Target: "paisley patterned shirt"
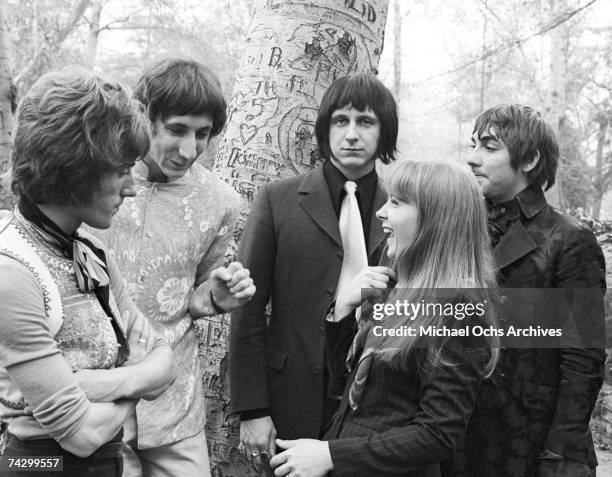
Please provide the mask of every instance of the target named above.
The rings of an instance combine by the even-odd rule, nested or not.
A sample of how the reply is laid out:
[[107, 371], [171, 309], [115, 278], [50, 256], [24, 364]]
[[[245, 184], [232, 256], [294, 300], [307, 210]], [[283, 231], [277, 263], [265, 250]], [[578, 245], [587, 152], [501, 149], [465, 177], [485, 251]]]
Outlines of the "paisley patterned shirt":
[[205, 407], [198, 358], [198, 349], [193, 318], [188, 311], [189, 301], [195, 287], [207, 280], [211, 270], [222, 265], [239, 213], [239, 197], [236, 192], [205, 168], [196, 164], [180, 179], [166, 183], [147, 182], [147, 166], [140, 160], [132, 171], [136, 181], [137, 195], [133, 198], [127, 198], [114, 219], [111, 229], [93, 232], [104, 241], [117, 261], [127, 283], [130, 295], [140, 309], [150, 320], [158, 332], [172, 343], [175, 352], [178, 372], [175, 383], [154, 401], [142, 401], [137, 405], [138, 439], [139, 448], [149, 448], [169, 444], [197, 434], [205, 427]]
[[[10, 432], [20, 438], [27, 439], [51, 436], [60, 439], [74, 433], [82, 423], [84, 415], [87, 411], [88, 401], [71, 373], [81, 369], [109, 369], [115, 366], [118, 355], [118, 341], [110, 320], [94, 294], [80, 292], [74, 271], [73, 263], [43, 231], [27, 221], [16, 208], [13, 214], [3, 211], [1, 215], [7, 220], [0, 231], [0, 419], [7, 423]], [[111, 294], [109, 302], [114, 315], [118, 318], [122, 334], [133, 327], [140, 328], [140, 320], [144, 320], [130, 299], [113, 259], [108, 261]], [[27, 260], [18, 246], [22, 241], [37, 258], [48, 274], [48, 282], [41, 278], [40, 270]], [[43, 377], [36, 384], [36, 393], [28, 383], [28, 373], [23, 367], [30, 362]], [[59, 319], [56, 330], [51, 323], [50, 302], [59, 305]], [[52, 367], [59, 353], [69, 366], [69, 371]], [[49, 285], [57, 292], [57, 302], [52, 301]], [[14, 228], [17, 237], [7, 237], [9, 226]], [[24, 371], [6, 371], [18, 366]], [[28, 389], [29, 396], [23, 395], [21, 389]]]

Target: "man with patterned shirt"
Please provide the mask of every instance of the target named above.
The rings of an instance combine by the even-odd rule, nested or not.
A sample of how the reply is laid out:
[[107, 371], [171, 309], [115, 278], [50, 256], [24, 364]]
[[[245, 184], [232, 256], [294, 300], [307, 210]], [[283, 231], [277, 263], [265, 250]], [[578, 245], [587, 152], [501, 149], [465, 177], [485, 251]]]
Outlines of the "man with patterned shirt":
[[108, 244], [127, 282], [131, 296], [159, 333], [173, 343], [178, 371], [176, 382], [155, 401], [140, 403], [136, 409], [135, 429], [127, 429], [124, 445], [125, 476], [208, 476], [210, 472], [204, 429], [205, 411], [194, 319], [231, 311], [247, 302], [255, 291], [249, 272], [236, 261], [223, 268], [224, 257], [239, 214], [239, 197], [229, 186], [195, 161], [206, 148], [210, 138], [220, 133], [226, 120], [226, 106], [217, 77], [204, 65], [186, 60], [165, 60], [149, 68], [138, 81], [135, 97], [146, 106], [153, 132], [150, 150], [132, 169], [137, 189], [136, 197], [128, 199], [115, 217], [111, 228], [98, 234]]
[[[553, 186], [560, 152], [554, 133], [537, 112], [526, 106], [507, 104], [489, 109], [477, 118], [472, 137], [474, 151], [467, 160], [480, 185], [489, 209], [489, 227], [495, 258], [499, 271], [499, 285], [506, 288], [535, 288], [587, 289], [590, 301], [587, 312], [573, 307], [573, 318], [579, 329], [587, 330], [594, 335], [604, 336], [603, 301], [606, 286], [604, 257], [592, 231], [578, 220], [560, 212], [548, 204], [541, 188]], [[578, 346], [551, 348], [502, 348], [498, 365], [491, 378], [485, 381], [466, 438], [467, 469], [465, 475], [472, 477], [586, 477], [595, 475], [596, 458], [589, 426], [590, 417], [603, 377], [604, 350], [591, 341]], [[563, 325], [562, 316], [556, 315], [557, 325]]]

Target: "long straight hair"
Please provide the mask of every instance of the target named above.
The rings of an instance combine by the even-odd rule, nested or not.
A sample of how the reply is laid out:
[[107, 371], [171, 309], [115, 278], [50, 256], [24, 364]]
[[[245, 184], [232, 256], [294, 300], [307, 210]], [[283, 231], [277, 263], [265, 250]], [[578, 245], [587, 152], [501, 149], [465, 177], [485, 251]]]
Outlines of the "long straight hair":
[[[413, 302], [424, 297], [428, 290], [435, 293], [435, 289], [463, 289], [482, 290], [495, 286], [495, 272], [487, 229], [486, 211], [483, 198], [475, 178], [466, 165], [450, 161], [400, 161], [392, 166], [385, 176], [384, 187], [388, 196], [415, 205], [418, 212], [418, 226], [413, 243], [395, 257], [394, 264], [398, 280], [397, 288], [406, 290]], [[383, 355], [395, 362], [403, 362], [414, 342], [404, 337], [385, 339]], [[487, 374], [491, 371], [497, 359], [496, 341], [490, 339], [491, 355], [487, 368]], [[434, 364], [440, 364], [440, 350], [428, 345], [429, 357]], [[491, 313], [487, 313], [483, 319], [490, 324], [495, 320]], [[433, 321], [435, 317], [420, 317], [420, 324], [427, 325], [427, 319]]]

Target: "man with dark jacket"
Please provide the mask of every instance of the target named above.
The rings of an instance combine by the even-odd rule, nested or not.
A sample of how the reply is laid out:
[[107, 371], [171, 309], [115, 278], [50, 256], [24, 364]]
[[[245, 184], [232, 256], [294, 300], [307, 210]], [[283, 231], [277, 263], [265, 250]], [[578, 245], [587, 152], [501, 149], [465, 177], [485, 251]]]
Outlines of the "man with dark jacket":
[[[560, 152], [554, 133], [537, 112], [526, 106], [507, 104], [495, 107], [481, 114], [476, 121], [472, 138], [473, 152], [467, 160], [482, 189], [489, 210], [489, 229], [499, 272], [499, 286], [507, 288], [532, 288], [591, 289], [592, 300], [587, 313], [572, 315], [578, 328], [604, 333], [603, 296], [605, 292], [605, 264], [602, 251], [590, 229], [578, 220], [560, 212], [548, 204], [541, 188], [553, 186]], [[582, 346], [547, 348], [502, 348], [499, 363], [493, 375], [484, 383], [477, 407], [470, 424], [466, 441], [467, 468], [466, 475], [472, 477], [594, 477], [597, 462], [589, 426], [590, 416], [599, 390], [602, 384], [604, 351], [591, 341]]]
[[[387, 163], [394, 159], [398, 129], [397, 106], [390, 92], [372, 75], [356, 73], [336, 80], [323, 96], [315, 128], [320, 155], [325, 161], [322, 166], [304, 175], [279, 181], [262, 187], [251, 210], [238, 252], [239, 259], [250, 269], [257, 291], [251, 303], [239, 312], [232, 313], [230, 338], [231, 378], [231, 409], [241, 417], [241, 441], [250, 456], [275, 451], [275, 438], [318, 437], [340, 402], [328, 390], [324, 354], [324, 325], [326, 313], [336, 294], [340, 279], [349, 262], [358, 261], [362, 270], [370, 264], [373, 279], [387, 280], [393, 272], [385, 267], [377, 267], [385, 234], [373, 215], [386, 200], [375, 169], [375, 159]], [[353, 209], [351, 234], [343, 234], [343, 212]], [[266, 306], [271, 299], [271, 318], [266, 321]], [[360, 241], [359, 245], [346, 247], [345, 239]]]

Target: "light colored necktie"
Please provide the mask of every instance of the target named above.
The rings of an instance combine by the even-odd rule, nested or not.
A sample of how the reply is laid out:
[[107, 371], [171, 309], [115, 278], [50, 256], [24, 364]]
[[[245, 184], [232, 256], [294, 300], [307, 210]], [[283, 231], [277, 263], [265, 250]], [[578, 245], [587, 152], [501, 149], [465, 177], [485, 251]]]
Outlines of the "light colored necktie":
[[343, 249], [343, 260], [335, 296], [337, 297], [343, 288], [347, 286], [360, 270], [368, 265], [366, 248], [363, 229], [360, 212], [355, 193], [357, 186], [355, 182], [347, 181], [344, 185], [346, 194], [341, 206], [339, 221], [339, 226]]

